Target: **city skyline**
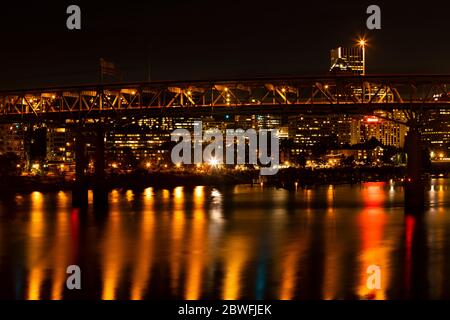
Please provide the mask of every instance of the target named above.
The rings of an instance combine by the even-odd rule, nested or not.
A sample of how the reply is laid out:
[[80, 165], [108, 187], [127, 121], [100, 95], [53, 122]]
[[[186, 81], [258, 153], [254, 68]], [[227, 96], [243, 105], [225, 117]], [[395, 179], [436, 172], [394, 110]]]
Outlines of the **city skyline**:
[[450, 229], [450, 80], [448, 0], [418, 5], [408, 1], [371, 3], [357, 0], [320, 2], [250, 0], [219, 2], [203, 0], [161, 2], [132, 0], [124, 3], [80, 0], [74, 3], [63, 0], [56, 4], [45, 1], [26, 4], [11, 1], [0, 6], [0, 248], [0, 300], [154, 300], [167, 314], [213, 316], [221, 313], [212, 300], [221, 300], [222, 316], [233, 316], [250, 311], [254, 316], [271, 315], [270, 300], [360, 300], [449, 299]]

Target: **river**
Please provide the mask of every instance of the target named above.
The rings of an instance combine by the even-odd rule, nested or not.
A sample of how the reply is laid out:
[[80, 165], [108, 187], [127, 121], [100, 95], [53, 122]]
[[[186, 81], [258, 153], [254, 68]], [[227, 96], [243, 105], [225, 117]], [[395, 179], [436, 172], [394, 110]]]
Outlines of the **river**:
[[[141, 192], [114, 190], [109, 194], [108, 206], [101, 210], [93, 210], [91, 192], [88, 210], [72, 209], [70, 192], [14, 194], [0, 197], [0, 299], [287, 299], [361, 299], [450, 298], [450, 180], [434, 179], [427, 193], [427, 207], [422, 217], [405, 214], [402, 187], [382, 182], [370, 182], [357, 185], [326, 186], [294, 191], [243, 185], [223, 188], [203, 187], [178, 187], [170, 190], [149, 188]], [[67, 290], [66, 285], [66, 267], [77, 264], [81, 270], [82, 290]], [[367, 286], [367, 268], [372, 265], [379, 266], [382, 286], [374, 291]]]

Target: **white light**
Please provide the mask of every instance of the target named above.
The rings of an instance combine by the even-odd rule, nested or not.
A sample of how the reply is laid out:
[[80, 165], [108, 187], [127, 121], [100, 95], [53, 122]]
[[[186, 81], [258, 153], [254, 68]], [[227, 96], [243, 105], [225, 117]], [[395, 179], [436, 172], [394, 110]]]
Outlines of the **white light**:
[[210, 161], [209, 159], [209, 163], [211, 166], [215, 166], [218, 165], [218, 160], [214, 158], [213, 157]]

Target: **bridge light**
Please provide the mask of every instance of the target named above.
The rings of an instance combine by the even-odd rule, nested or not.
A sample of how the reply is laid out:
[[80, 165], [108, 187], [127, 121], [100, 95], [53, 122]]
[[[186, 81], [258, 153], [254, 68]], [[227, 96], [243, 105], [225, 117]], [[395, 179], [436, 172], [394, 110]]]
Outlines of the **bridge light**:
[[226, 92], [228, 92], [228, 88], [226, 86], [224, 90]]
[[282, 92], [285, 93], [286, 91], [286, 89], [284, 88], [282, 88]]
[[131, 94], [134, 95], [137, 93], [134, 91], [132, 91]]
[[324, 88], [327, 89], [330, 87], [327, 85], [325, 85]]

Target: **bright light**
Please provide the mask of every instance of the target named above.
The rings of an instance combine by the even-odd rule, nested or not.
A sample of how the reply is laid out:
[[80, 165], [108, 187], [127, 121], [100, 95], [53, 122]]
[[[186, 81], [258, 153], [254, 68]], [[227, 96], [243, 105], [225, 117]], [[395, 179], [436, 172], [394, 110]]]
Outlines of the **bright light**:
[[146, 166], [148, 169], [151, 165], [151, 163], [149, 162], [148, 163], [147, 161]]
[[181, 166], [181, 163], [177, 163], [176, 166], [178, 168], [182, 167]]
[[365, 47], [367, 43], [366, 39], [362, 38], [361, 37], [358, 41], [358, 45], [362, 47]]
[[377, 123], [381, 120], [380, 119], [374, 116], [368, 116], [370, 117], [366, 117], [365, 120], [366, 123]]
[[213, 157], [210, 161], [209, 159], [209, 163], [211, 166], [215, 166], [218, 165], [218, 160], [214, 158]]
[[117, 168], [118, 167], [117, 163], [112, 163], [112, 168]]

